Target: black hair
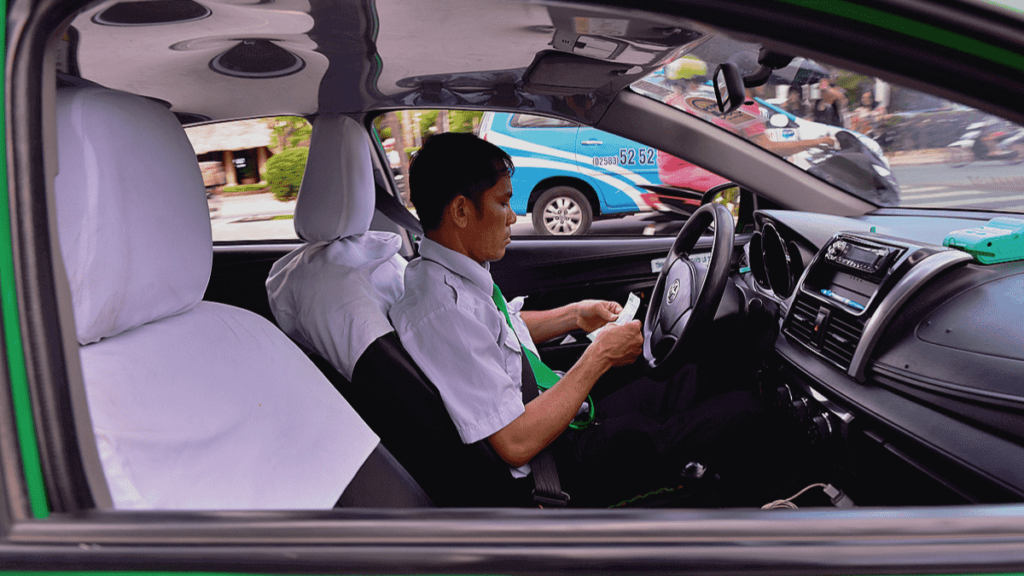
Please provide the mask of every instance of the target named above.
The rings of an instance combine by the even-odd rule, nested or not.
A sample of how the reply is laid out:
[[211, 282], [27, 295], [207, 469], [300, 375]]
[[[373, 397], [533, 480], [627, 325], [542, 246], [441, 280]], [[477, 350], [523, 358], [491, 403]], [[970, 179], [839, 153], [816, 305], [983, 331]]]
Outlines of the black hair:
[[514, 167], [511, 157], [500, 148], [469, 133], [443, 133], [430, 136], [416, 155], [409, 168], [410, 199], [415, 207], [424, 230], [431, 231], [440, 228], [444, 209], [460, 194], [471, 200], [479, 209], [482, 193], [493, 187], [505, 176], [511, 177], [514, 172]]

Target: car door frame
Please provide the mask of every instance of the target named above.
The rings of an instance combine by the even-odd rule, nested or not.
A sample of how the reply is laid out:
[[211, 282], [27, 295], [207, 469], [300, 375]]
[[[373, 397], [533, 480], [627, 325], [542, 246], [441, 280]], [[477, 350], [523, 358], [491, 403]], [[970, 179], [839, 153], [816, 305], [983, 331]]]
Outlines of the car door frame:
[[[1024, 565], [1024, 510], [1023, 506], [845, 511], [838, 522], [836, 511], [682, 510], [340, 510], [320, 512], [125, 513], [95, 510], [83, 496], [92, 493], [76, 447], [85, 440], [77, 434], [70, 381], [80, 377], [66, 330], [71, 326], [70, 301], [53, 278], [60, 271], [51, 214], [53, 167], [37, 161], [53, 143], [43, 105], [46, 80], [39, 78], [45, 43], [69, 9], [55, 0], [43, 0], [34, 7], [23, 1], [11, 2], [8, 32], [19, 56], [8, 61], [8, 94], [8, 193], [0, 203], [11, 215], [10, 244], [0, 249], [10, 262], [3, 278], [5, 301], [14, 293], [17, 301], [2, 307], [5, 350], [0, 382], [0, 468], [0, 571], [31, 570], [46, 572], [136, 570], [167, 573], [184, 571], [273, 573], [448, 572], [473, 573], [618, 573], [757, 574], [1011, 572]], [[12, 394], [20, 386], [31, 399], [31, 407], [16, 407]], [[42, 513], [30, 502], [41, 487], [47, 503]], [[25, 421], [38, 432], [38, 447], [25, 439]], [[38, 450], [42, 480], [35, 478], [32, 450]]]

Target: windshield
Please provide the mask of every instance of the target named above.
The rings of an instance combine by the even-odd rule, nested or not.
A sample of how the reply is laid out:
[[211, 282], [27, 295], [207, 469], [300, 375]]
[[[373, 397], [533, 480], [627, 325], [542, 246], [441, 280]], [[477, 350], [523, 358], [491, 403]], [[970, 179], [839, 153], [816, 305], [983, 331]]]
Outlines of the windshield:
[[[758, 62], [760, 46], [717, 36], [632, 85], [634, 91], [687, 112], [762, 147], [840, 189], [880, 206], [1024, 212], [1024, 129], [1015, 123], [945, 99], [798, 56], [783, 68], [762, 70]], [[746, 100], [739, 108], [727, 114], [720, 114], [711, 80], [716, 68], [725, 61], [735, 64], [746, 79]], [[686, 187], [688, 183], [672, 181], [672, 173], [661, 176], [664, 185]], [[749, 81], [760, 70], [763, 82]]]

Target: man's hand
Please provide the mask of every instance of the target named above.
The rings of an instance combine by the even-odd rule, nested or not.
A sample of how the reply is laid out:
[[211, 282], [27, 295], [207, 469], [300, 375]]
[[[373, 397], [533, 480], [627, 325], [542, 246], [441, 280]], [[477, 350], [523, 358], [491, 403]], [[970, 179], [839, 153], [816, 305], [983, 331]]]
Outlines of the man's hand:
[[623, 366], [632, 363], [641, 353], [643, 340], [640, 321], [635, 320], [620, 326], [610, 326], [597, 337], [594, 343], [587, 348], [582, 358], [553, 387], [528, 403], [525, 408], [525, 412], [509, 424], [489, 437], [490, 443], [500, 457], [511, 466], [518, 467], [527, 463], [567, 428], [599, 377], [613, 366]]
[[589, 333], [606, 325], [607, 323], [615, 321], [622, 310], [622, 306], [615, 302], [595, 300], [583, 300], [574, 305], [576, 313], [576, 326], [581, 329]]
[[641, 331], [641, 323], [638, 319], [619, 326], [612, 326], [600, 333], [585, 355], [594, 354], [596, 360], [606, 362], [611, 366], [625, 366], [633, 363], [643, 351], [643, 337]]
[[838, 150], [840, 147], [837, 139], [830, 135], [826, 135], [811, 141], [816, 145], [820, 146], [824, 146], [836, 150]]

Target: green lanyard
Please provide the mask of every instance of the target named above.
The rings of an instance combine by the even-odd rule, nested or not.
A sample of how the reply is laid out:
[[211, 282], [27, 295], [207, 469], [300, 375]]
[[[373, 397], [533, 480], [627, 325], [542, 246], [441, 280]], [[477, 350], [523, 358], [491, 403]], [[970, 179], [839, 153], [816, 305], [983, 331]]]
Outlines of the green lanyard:
[[[560, 380], [559, 376], [547, 366], [543, 362], [538, 356], [524, 346], [520, 343], [521, 348], [530, 365], [531, 369], [534, 374], [539, 389], [547, 390]], [[492, 298], [499, 311], [503, 313], [510, 329], [519, 341], [518, 335], [512, 325], [505, 300], [498, 286], [494, 284]], [[574, 429], [582, 429], [586, 427], [593, 421], [595, 414], [595, 404], [588, 394], [587, 401], [589, 405], [589, 413], [574, 420], [569, 426]]]

